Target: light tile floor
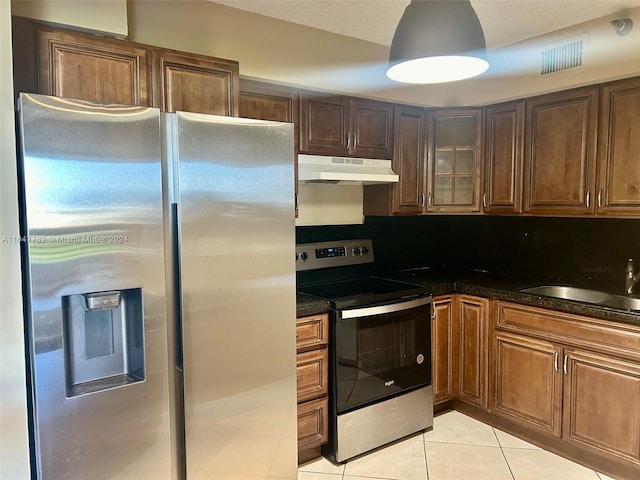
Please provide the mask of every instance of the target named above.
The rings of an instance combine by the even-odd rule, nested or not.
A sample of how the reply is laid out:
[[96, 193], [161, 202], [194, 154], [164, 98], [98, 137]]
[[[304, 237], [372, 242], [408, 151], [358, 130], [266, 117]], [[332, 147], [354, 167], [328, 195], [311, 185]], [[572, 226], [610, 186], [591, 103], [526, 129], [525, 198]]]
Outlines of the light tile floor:
[[607, 476], [539, 448], [456, 411], [450, 411], [435, 417], [433, 430], [410, 438], [337, 466], [323, 458], [301, 465], [299, 469], [298, 480], [614, 480]]

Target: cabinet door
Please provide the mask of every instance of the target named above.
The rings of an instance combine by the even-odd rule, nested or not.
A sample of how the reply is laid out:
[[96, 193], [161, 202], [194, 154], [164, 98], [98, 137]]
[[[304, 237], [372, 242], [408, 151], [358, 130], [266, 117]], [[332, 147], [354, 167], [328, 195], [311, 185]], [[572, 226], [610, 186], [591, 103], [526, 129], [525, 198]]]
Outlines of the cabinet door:
[[563, 439], [568, 442], [601, 453], [640, 464], [640, 365], [636, 362], [627, 362], [588, 352], [566, 349], [564, 397]]
[[428, 158], [427, 212], [470, 213], [480, 211], [481, 142], [481, 110], [477, 109], [470, 110], [442, 110], [429, 112], [428, 137], [429, 141]]
[[483, 207], [485, 213], [510, 214], [521, 213], [522, 209], [521, 195], [522, 185], [523, 135], [524, 102], [515, 102], [487, 107], [485, 121], [486, 128], [485, 147], [485, 190], [483, 196]]
[[350, 130], [348, 135], [349, 151], [350, 155], [368, 158], [392, 159], [393, 150], [393, 124], [394, 120], [393, 105], [386, 103], [359, 99], [350, 101]]
[[494, 366], [493, 391], [490, 407], [493, 413], [503, 416], [534, 430], [558, 437], [560, 436], [562, 378], [559, 371], [560, 367], [561, 349], [552, 343], [523, 336], [500, 332], [496, 332], [494, 336], [493, 349]]
[[459, 295], [458, 300], [459, 328], [459, 355], [458, 378], [458, 398], [487, 409], [488, 353], [488, 311], [489, 303], [488, 299]]
[[600, 114], [598, 160], [599, 169], [598, 176], [597, 213], [607, 215], [639, 216], [640, 212], [640, 169], [638, 165], [640, 158], [640, 79], [637, 78], [604, 86], [601, 91], [602, 106]]
[[152, 51], [153, 77], [153, 105], [166, 112], [183, 111], [230, 116], [238, 116], [239, 67], [237, 62], [197, 55], [159, 49]]
[[538, 97], [526, 102], [526, 122], [528, 126], [525, 136], [524, 213], [551, 214], [590, 214], [594, 212], [595, 162], [597, 110], [597, 88], [585, 88]]
[[424, 109], [408, 106], [395, 106], [394, 112], [392, 169], [399, 177], [399, 182], [391, 185], [370, 185], [364, 187], [364, 215], [415, 214], [422, 213], [426, 198], [424, 191], [425, 181], [425, 116]]
[[348, 144], [349, 122], [349, 98], [338, 96], [316, 97], [308, 93], [301, 93], [300, 100], [300, 151], [305, 153], [346, 156], [349, 152]]
[[[243, 79], [240, 83], [239, 106], [240, 117], [292, 123], [294, 127], [294, 142], [295, 154], [299, 148], [298, 117], [299, 113], [298, 106], [298, 91], [294, 89]], [[295, 214], [297, 218], [298, 212], [298, 202], [297, 159], [294, 163], [294, 192], [296, 209]]]
[[148, 105], [148, 83], [147, 50], [141, 46], [124, 41], [74, 32], [49, 30], [38, 30], [39, 84], [39, 93], [63, 97], [79, 99], [102, 103], [109, 103], [133, 105]]
[[455, 388], [457, 384], [455, 375], [458, 353], [457, 330], [457, 320], [454, 296], [435, 297], [432, 304], [432, 315], [431, 319], [432, 333], [432, 380], [434, 404], [442, 403], [455, 397]]

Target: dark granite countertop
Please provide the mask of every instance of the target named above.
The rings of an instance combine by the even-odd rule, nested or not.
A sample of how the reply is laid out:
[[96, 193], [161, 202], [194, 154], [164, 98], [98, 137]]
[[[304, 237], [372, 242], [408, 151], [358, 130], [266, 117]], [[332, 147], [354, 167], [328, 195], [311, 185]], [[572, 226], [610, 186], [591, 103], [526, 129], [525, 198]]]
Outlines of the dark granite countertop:
[[[569, 300], [526, 293], [522, 293], [522, 289], [535, 286], [557, 283], [532, 279], [520, 278], [486, 272], [475, 271], [453, 270], [441, 268], [416, 268], [394, 272], [378, 273], [381, 277], [423, 285], [428, 288], [433, 296], [456, 293], [460, 293], [492, 299], [501, 300], [570, 313], [594, 317], [625, 323], [640, 325], [640, 312]], [[330, 308], [329, 302], [318, 298], [298, 293], [297, 298], [297, 317], [329, 312]]]
[[315, 297], [307, 295], [301, 293], [297, 293], [296, 303], [297, 317], [301, 317], [315, 315], [325, 313], [330, 310], [330, 305], [328, 301]]
[[493, 299], [501, 300], [565, 312], [611, 320], [618, 322], [640, 325], [640, 312], [569, 300], [520, 292], [522, 289], [541, 285], [558, 284], [553, 282], [530, 279], [518, 278], [486, 272], [423, 268], [418, 268], [388, 273], [379, 275], [384, 277], [419, 284], [428, 287], [434, 296], [455, 293], [460, 293]]

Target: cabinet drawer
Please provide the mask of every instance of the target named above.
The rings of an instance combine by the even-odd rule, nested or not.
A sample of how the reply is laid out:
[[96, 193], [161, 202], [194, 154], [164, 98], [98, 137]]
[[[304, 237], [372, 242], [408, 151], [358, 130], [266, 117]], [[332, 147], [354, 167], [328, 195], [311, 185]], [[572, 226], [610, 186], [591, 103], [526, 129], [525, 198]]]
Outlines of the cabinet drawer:
[[298, 318], [296, 322], [296, 343], [298, 351], [310, 348], [327, 345], [328, 339], [328, 314], [322, 314]]
[[594, 349], [628, 357], [640, 357], [640, 328], [634, 325], [619, 323], [539, 308], [504, 302], [495, 302], [494, 316], [497, 328], [532, 335], [548, 340], [584, 346]]
[[327, 442], [328, 420], [328, 399], [325, 397], [320, 399], [309, 401], [298, 405], [297, 421], [298, 425], [298, 449], [312, 448], [323, 444]]
[[297, 401], [301, 402], [322, 396], [327, 394], [328, 388], [328, 350], [326, 347], [320, 349], [298, 354], [297, 357]]

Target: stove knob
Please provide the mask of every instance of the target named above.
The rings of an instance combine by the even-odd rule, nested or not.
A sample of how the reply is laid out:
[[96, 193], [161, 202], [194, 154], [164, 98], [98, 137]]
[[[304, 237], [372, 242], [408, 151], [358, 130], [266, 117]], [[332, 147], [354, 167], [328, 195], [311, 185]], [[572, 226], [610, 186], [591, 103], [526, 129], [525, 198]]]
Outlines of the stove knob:
[[302, 252], [300, 256], [300, 258], [304, 261], [306, 261], [308, 259], [308, 255], [307, 252]]
[[357, 256], [362, 254], [362, 252], [361, 248], [357, 247], [356, 247], [352, 249], [352, 252], [354, 256]]
[[295, 260], [298, 261], [299, 259], [299, 254], [297, 251], [295, 255]]
[[363, 246], [361, 250], [362, 250], [362, 254], [366, 255], [367, 254], [369, 253], [369, 248], [367, 246]]

